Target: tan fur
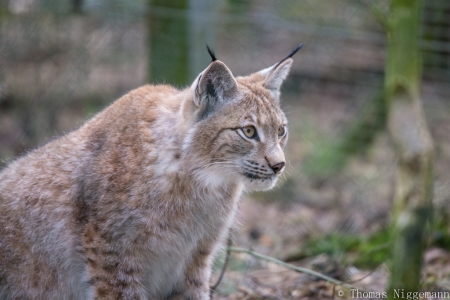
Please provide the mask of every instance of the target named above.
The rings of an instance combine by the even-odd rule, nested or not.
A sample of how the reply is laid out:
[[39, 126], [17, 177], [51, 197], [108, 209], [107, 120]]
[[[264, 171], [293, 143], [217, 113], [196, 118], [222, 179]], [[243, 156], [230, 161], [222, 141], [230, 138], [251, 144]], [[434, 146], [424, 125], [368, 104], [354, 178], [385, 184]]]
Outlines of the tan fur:
[[[287, 122], [278, 104], [279, 86], [286, 76], [293, 61], [289, 59], [279, 66], [245, 77], [234, 78], [222, 61], [214, 61], [197, 79], [191, 87], [181, 91], [166, 85], [141, 87], [122, 97], [77, 130], [46, 145], [13, 162], [0, 173], [0, 299], [179, 299], [204, 300], [209, 298], [209, 280], [212, 260], [225, 239], [232, 225], [241, 191], [270, 189], [279, 177], [270, 166], [284, 161], [283, 150], [288, 135], [279, 138], [276, 130]], [[249, 125], [256, 127], [261, 140], [246, 139], [241, 128]]]

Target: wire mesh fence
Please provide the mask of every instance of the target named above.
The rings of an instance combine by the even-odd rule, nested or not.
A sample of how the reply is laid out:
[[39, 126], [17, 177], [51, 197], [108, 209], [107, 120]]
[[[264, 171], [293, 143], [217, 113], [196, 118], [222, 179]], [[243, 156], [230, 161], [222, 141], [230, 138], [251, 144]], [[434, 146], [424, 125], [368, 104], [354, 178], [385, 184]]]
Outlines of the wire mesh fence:
[[[388, 13], [389, 1], [331, 0], [244, 1], [234, 0], [209, 1], [193, 0], [168, 5], [161, 1], [87, 0], [79, 1], [25, 0], [1, 0], [0, 14], [0, 167], [26, 152], [78, 127], [82, 122], [128, 91], [148, 82], [173, 84], [179, 87], [187, 86], [208, 64], [209, 57], [204, 49], [205, 42], [213, 46], [219, 59], [225, 62], [235, 75], [244, 75], [270, 66], [286, 55], [299, 41], [306, 44], [295, 60], [291, 74], [283, 89], [283, 105], [290, 123], [290, 140], [287, 147], [288, 166], [283, 179], [273, 191], [248, 195], [241, 205], [241, 224], [235, 233], [234, 244], [278, 258], [303, 264], [343, 280], [353, 279], [376, 270], [360, 283], [366, 288], [383, 290], [387, 272], [383, 266], [389, 250], [386, 229], [389, 221], [394, 188], [395, 158], [393, 147], [386, 132], [383, 93], [386, 35], [381, 16]], [[437, 149], [434, 201], [437, 209], [429, 244], [450, 250], [447, 208], [450, 180], [447, 170], [450, 166], [450, 102], [450, 2], [443, 0], [425, 1], [423, 9], [421, 46], [423, 62], [422, 96], [425, 112]], [[310, 277], [293, 274], [242, 254], [234, 255], [216, 297], [232, 299], [250, 295], [280, 299], [308, 297], [332, 297], [332, 286], [319, 284]], [[440, 281], [435, 288], [450, 290], [449, 282]], [[314, 287], [305, 292], [304, 287], [312, 283]], [[177, 78], [167, 69], [184, 76]], [[184, 70], [177, 69], [180, 64], [187, 65]], [[164, 20], [155, 25], [153, 20]]]

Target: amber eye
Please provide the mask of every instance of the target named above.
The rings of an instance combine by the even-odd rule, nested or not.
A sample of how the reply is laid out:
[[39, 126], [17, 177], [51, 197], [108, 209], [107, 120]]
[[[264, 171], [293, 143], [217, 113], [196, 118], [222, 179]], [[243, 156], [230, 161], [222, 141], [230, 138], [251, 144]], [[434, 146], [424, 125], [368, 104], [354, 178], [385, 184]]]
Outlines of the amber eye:
[[286, 131], [286, 127], [282, 125], [282, 127], [281, 125], [278, 129], [278, 136], [281, 137], [285, 135]]
[[257, 137], [257, 132], [255, 127], [253, 126], [249, 126], [242, 128], [242, 130], [245, 136], [249, 138], [253, 138]]

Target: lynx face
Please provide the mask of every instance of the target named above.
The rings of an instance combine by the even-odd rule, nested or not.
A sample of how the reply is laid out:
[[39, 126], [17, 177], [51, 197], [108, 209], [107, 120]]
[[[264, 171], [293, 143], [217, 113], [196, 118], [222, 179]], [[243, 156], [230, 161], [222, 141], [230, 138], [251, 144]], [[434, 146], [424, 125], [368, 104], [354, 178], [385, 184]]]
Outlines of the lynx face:
[[253, 90], [249, 89], [243, 91], [240, 99], [222, 111], [223, 116], [217, 117], [227, 126], [217, 127], [217, 135], [212, 142], [210, 154], [210, 163], [217, 166], [218, 173], [223, 177], [230, 177], [244, 183], [244, 187], [248, 190], [264, 190], [272, 188], [275, 184], [280, 174], [284, 171], [285, 163], [283, 149], [287, 141], [287, 120], [283, 113], [268, 93], [257, 93]]
[[242, 116], [239, 128], [236, 132], [242, 140], [236, 141], [239, 146], [246, 150], [240, 159], [240, 165], [241, 173], [246, 181], [245, 185], [248, 189], [255, 190], [260, 190], [269, 189], [274, 186], [279, 175], [284, 171], [285, 165], [285, 161], [283, 149], [287, 141], [287, 119], [278, 107], [272, 104], [274, 100], [269, 97], [251, 97], [255, 95], [250, 95], [246, 97], [247, 101], [253, 102], [260, 101], [261, 106], [252, 110], [244, 111], [248, 114]]
[[287, 76], [293, 60], [289, 57], [274, 66], [248, 76], [235, 78], [225, 64], [215, 59], [206, 70], [200, 74], [194, 84], [197, 123], [193, 128], [189, 140], [191, 153], [197, 153], [201, 159], [199, 170], [203, 173], [204, 178], [211, 184], [232, 181], [242, 183], [246, 190], [266, 190], [272, 188], [285, 168], [285, 160], [283, 149], [287, 141], [288, 135], [287, 120], [279, 105], [279, 91], [282, 83]]

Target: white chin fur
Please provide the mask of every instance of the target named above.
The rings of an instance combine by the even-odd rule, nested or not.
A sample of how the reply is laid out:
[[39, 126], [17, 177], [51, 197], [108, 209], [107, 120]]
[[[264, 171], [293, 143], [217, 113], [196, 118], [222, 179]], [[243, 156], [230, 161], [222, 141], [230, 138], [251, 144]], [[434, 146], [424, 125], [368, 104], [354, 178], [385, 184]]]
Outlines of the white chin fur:
[[272, 189], [275, 185], [277, 181], [278, 177], [279, 176], [274, 176], [270, 178], [264, 179], [251, 179], [247, 177], [243, 176], [244, 180], [244, 186], [246, 191], [263, 191]]

